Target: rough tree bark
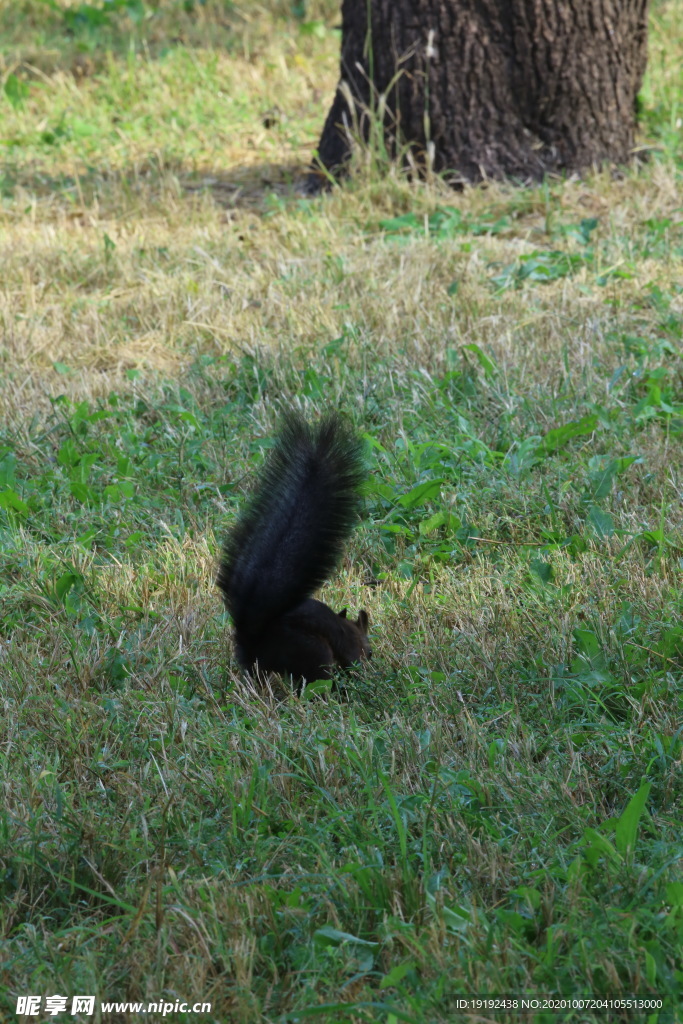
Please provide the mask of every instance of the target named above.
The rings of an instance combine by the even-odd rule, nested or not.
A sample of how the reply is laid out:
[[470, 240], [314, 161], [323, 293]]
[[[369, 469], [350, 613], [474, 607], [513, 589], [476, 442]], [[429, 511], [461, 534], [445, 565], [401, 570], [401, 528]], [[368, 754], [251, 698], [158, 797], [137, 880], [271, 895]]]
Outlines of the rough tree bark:
[[539, 180], [546, 172], [580, 170], [604, 161], [625, 162], [633, 151], [636, 122], [636, 99], [646, 65], [648, 0], [342, 0], [341, 78], [319, 142], [318, 161], [329, 171], [339, 171], [350, 155], [349, 127], [360, 126], [361, 135], [368, 138], [370, 119], [385, 99], [384, 134], [392, 154], [407, 150], [416, 162], [470, 181], [508, 176]]

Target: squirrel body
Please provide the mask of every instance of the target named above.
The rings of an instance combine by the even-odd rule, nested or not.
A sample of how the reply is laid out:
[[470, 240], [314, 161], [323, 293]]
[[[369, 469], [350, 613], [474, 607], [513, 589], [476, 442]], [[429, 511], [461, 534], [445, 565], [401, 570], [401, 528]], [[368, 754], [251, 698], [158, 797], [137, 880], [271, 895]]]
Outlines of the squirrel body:
[[345, 609], [339, 613], [310, 596], [334, 571], [358, 516], [358, 490], [364, 474], [361, 442], [336, 415], [328, 415], [316, 425], [309, 425], [301, 415], [289, 412], [285, 418], [252, 495], [226, 539], [217, 581], [234, 624], [236, 652], [239, 663], [249, 671], [277, 672], [305, 682], [330, 678], [337, 667], [343, 668], [370, 656], [367, 613], [362, 610], [355, 621], [347, 618]]

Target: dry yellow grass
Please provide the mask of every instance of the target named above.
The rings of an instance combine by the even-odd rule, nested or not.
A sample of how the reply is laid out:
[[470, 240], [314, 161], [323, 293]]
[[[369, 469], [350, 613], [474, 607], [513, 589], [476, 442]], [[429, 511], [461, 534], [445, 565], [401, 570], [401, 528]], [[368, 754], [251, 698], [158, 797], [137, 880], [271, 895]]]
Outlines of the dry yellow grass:
[[[27, 101], [15, 110], [4, 104], [2, 134], [17, 142], [9, 151], [13, 189], [0, 214], [2, 358], [13, 384], [3, 397], [16, 412], [17, 386], [26, 409], [54, 390], [97, 395], [125, 384], [124, 370], [138, 368], [177, 374], [198, 354], [301, 344], [336, 336], [350, 318], [387, 354], [406, 344], [427, 368], [447, 346], [474, 339], [491, 347], [501, 365], [528, 365], [531, 376], [555, 364], [571, 331], [571, 364], [582, 369], [600, 351], [601, 336], [635, 292], [676, 279], [678, 267], [651, 258], [636, 262], [631, 278], [586, 296], [584, 273], [550, 284], [532, 308], [519, 292], [492, 300], [486, 272], [488, 262], [506, 263], [546, 241], [551, 224], [598, 216], [606, 263], [615, 268], [629, 259], [625, 236], [635, 242], [648, 217], [677, 218], [681, 186], [675, 166], [657, 162], [616, 179], [608, 172], [523, 194], [501, 186], [465, 191], [455, 202], [464, 213], [513, 214], [509, 232], [479, 240], [464, 253], [459, 240], [437, 246], [414, 239], [409, 249], [387, 245], [376, 227], [379, 220], [407, 209], [426, 212], [454, 200], [441, 189], [371, 181], [307, 204], [297, 200], [282, 174], [296, 177], [309, 158], [336, 80], [336, 33], [301, 37], [257, 9], [238, 9], [235, 30], [241, 42], [231, 54], [182, 50], [161, 60], [130, 59], [122, 68], [109, 62], [93, 76], [76, 80], [68, 70], [38, 77]], [[654, 81], [646, 91], [671, 89], [680, 53], [658, 37], [675, 31], [679, 15], [671, 4], [661, 6], [651, 45]], [[40, 147], [40, 134], [77, 121], [74, 137]], [[444, 287], [457, 277], [462, 287], [457, 303], [444, 301]], [[261, 115], [276, 106], [284, 120], [265, 130]], [[57, 360], [75, 371], [66, 382], [50, 369]]]

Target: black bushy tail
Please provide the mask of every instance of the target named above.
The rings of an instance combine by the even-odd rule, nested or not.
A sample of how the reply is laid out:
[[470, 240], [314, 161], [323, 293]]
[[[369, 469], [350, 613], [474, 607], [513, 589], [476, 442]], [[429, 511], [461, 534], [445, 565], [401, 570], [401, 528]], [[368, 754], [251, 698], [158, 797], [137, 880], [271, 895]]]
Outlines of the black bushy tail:
[[309, 425], [299, 413], [289, 412], [286, 416], [252, 495], [226, 540], [217, 582], [237, 630], [246, 635], [255, 635], [271, 621], [290, 610], [312, 594], [333, 572], [342, 554], [344, 544], [358, 518], [359, 504], [358, 489], [364, 477], [363, 445], [360, 438], [334, 414], [328, 415], [316, 425]]

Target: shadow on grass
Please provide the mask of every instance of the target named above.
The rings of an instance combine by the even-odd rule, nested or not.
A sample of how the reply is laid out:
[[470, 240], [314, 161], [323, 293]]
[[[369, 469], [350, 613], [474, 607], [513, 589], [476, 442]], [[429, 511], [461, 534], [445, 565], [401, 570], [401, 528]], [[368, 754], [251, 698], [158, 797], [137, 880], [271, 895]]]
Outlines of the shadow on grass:
[[9, 161], [0, 164], [0, 199], [14, 199], [20, 190], [40, 200], [53, 200], [82, 208], [98, 202], [101, 208], [120, 207], [122, 202], [144, 198], [145, 202], [154, 206], [162, 204], [170, 189], [178, 194], [178, 198], [209, 194], [218, 206], [226, 210], [246, 209], [260, 214], [271, 208], [274, 196], [283, 201], [307, 197], [306, 185], [309, 168], [302, 162], [274, 163], [264, 162], [237, 166], [227, 170], [213, 171], [210, 167], [193, 171], [182, 162], [149, 160], [140, 162], [122, 169], [110, 170], [96, 166], [86, 166], [81, 173], [52, 174], [26, 164], [16, 165]]
[[206, 191], [210, 193], [217, 204], [228, 209], [248, 209], [258, 212], [264, 212], [272, 201], [273, 196], [283, 199], [295, 199], [307, 196], [306, 185], [309, 168], [302, 163], [275, 164], [261, 163], [233, 168], [229, 171], [212, 174], [207, 172], [179, 179], [183, 190], [190, 194]]

